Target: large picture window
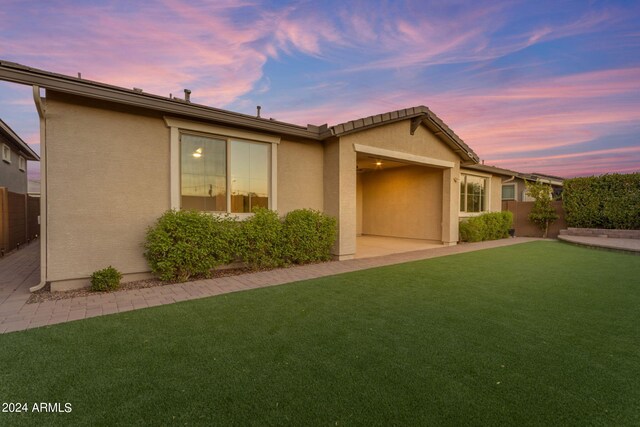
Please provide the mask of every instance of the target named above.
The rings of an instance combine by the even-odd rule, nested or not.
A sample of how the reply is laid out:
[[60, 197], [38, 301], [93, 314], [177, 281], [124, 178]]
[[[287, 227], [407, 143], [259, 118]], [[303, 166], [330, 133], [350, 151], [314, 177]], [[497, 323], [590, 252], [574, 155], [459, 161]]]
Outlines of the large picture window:
[[256, 207], [269, 208], [270, 144], [228, 139], [189, 134], [182, 134], [180, 154], [181, 176], [181, 208], [212, 212], [249, 213]]
[[460, 182], [460, 212], [474, 213], [483, 212], [486, 210], [487, 179], [482, 177], [471, 175], [462, 174]]

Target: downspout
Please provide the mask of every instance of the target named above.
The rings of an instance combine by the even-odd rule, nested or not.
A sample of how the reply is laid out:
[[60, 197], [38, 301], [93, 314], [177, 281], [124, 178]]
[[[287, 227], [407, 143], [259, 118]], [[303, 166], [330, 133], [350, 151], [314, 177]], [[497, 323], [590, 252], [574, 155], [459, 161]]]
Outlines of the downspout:
[[515, 180], [516, 176], [514, 175], [515, 176], [510, 176], [512, 177], [504, 181], [502, 181], [503, 185], [504, 183], [508, 183], [511, 182]]
[[43, 288], [46, 284], [47, 258], [47, 174], [46, 151], [46, 130], [45, 107], [44, 103], [40, 95], [40, 87], [36, 85], [32, 85], [33, 97], [40, 121], [40, 164], [41, 186], [40, 209], [40, 274], [41, 278], [39, 284], [30, 288], [30, 292], [34, 292]]

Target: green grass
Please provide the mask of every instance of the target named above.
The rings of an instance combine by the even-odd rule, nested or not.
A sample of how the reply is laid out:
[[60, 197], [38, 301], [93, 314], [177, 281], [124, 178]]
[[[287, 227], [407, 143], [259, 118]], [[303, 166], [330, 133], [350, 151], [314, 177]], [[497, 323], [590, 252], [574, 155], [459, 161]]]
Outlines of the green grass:
[[71, 402], [74, 410], [69, 414], [0, 414], [0, 424], [84, 424], [345, 425], [639, 425], [640, 417], [640, 257], [549, 242], [537, 242], [422, 261], [97, 318], [0, 336], [0, 394], [3, 402]]

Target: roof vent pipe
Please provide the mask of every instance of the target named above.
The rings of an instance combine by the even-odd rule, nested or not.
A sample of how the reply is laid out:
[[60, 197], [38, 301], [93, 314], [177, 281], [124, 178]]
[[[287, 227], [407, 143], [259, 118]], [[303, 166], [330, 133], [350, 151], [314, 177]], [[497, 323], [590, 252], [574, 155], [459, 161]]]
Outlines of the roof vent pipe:
[[261, 110], [261, 106], [259, 105], [255, 108], [257, 108], [257, 118], [260, 118], [261, 116], [260, 114]]
[[191, 90], [187, 89], [184, 89], [185, 99], [186, 102], [190, 102], [190, 100]]

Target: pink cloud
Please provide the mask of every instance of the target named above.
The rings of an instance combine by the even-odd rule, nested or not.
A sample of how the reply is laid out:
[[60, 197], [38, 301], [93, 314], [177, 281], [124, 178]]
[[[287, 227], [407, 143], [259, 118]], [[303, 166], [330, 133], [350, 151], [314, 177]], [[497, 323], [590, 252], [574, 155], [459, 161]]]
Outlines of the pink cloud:
[[[57, 32], [53, 38], [35, 30], [9, 44], [0, 42], [0, 56], [61, 73], [73, 75], [80, 71], [85, 78], [127, 87], [140, 87], [148, 92], [164, 95], [181, 93], [183, 88], [192, 88], [194, 101], [223, 107], [252, 90], [263, 76], [263, 68], [268, 58], [293, 49], [312, 55], [319, 55], [323, 43], [340, 43], [336, 32], [331, 30], [330, 25], [319, 22], [319, 17], [299, 17], [295, 8], [257, 13], [244, 23], [234, 18], [234, 13], [254, 3], [243, 1], [231, 1], [197, 4], [176, 0], [164, 0], [163, 7], [142, 3], [125, 15], [105, 6], [73, 6], [57, 8], [56, 25], [47, 17], [49, 30]], [[75, 19], [81, 13], [84, 19]]]
[[[634, 168], [634, 164], [625, 166], [619, 153], [636, 160], [635, 169], [640, 163], [640, 150], [625, 148], [592, 152], [580, 145], [611, 135], [640, 122], [640, 105], [625, 101], [625, 95], [640, 92], [639, 68], [630, 68], [581, 73], [560, 77], [551, 77], [531, 83], [525, 82], [504, 87], [485, 87], [480, 89], [447, 91], [430, 96], [421, 91], [399, 90], [384, 93], [375, 88], [359, 98], [351, 98], [350, 94], [342, 95], [339, 89], [327, 104], [311, 108], [282, 110], [276, 113], [279, 118], [301, 124], [312, 123], [326, 123], [333, 124], [373, 114], [421, 104], [426, 104], [447, 123], [487, 162], [522, 171], [535, 170], [561, 176], [582, 175], [597, 171], [627, 171]], [[576, 154], [547, 156], [540, 153], [571, 146]], [[594, 155], [599, 157], [597, 164], [593, 159]]]

